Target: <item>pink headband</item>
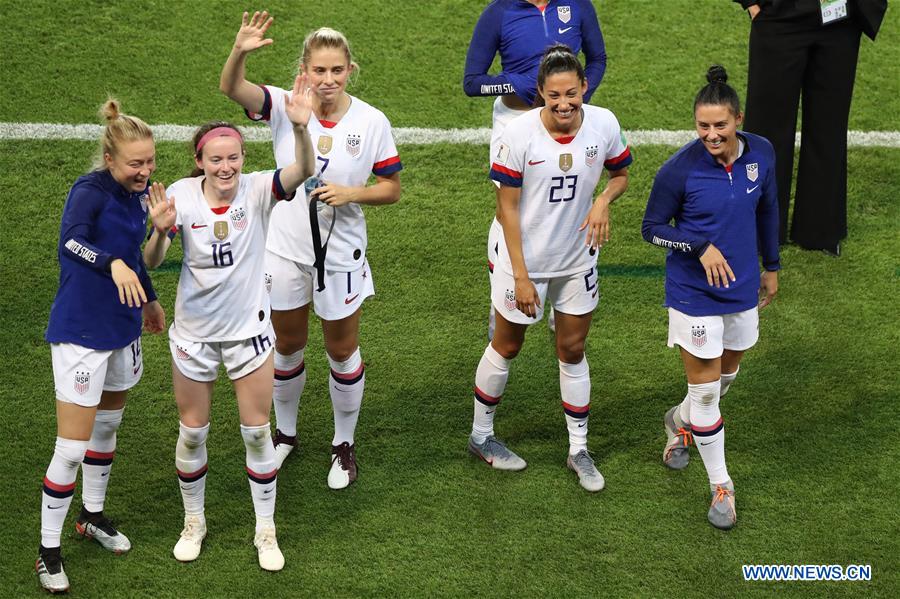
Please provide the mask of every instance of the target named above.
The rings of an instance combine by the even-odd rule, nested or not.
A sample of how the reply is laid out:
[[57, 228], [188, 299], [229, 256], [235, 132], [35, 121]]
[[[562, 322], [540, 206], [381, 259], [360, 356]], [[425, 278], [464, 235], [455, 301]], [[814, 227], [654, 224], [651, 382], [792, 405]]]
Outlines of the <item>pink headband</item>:
[[237, 138], [243, 144], [243, 138], [239, 132], [229, 127], [216, 127], [202, 136], [197, 145], [196, 152], [199, 153], [205, 144], [213, 138], [225, 136]]

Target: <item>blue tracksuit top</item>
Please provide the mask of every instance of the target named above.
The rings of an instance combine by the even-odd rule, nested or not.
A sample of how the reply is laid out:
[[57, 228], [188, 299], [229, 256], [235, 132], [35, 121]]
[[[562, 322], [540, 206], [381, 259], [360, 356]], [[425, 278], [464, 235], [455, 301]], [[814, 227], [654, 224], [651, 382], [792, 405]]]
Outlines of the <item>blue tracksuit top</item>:
[[[743, 132], [740, 135], [745, 145], [743, 154], [733, 163], [730, 173], [714, 159], [699, 139], [690, 142], [663, 164], [656, 176], [643, 219], [642, 234], [646, 241], [669, 249], [666, 261], [665, 305], [692, 316], [702, 316], [735, 313], [757, 306], [760, 280], [758, 255], [767, 271], [780, 270], [778, 238], [778, 210], [774, 150], [766, 138]], [[711, 243], [721, 251], [737, 279], [728, 288], [709, 286], [699, 257]]]
[[[600, 26], [591, 0], [550, 0], [543, 11], [524, 0], [494, 0], [483, 11], [475, 27], [467, 53], [463, 86], [467, 96], [494, 96], [514, 93], [530, 106], [536, 98], [537, 72], [545, 49], [554, 43], [561, 42], [569, 46], [576, 54], [583, 49], [586, 61], [585, 72], [588, 83], [588, 89], [585, 98], [586, 103], [602, 80], [606, 66], [606, 53]], [[500, 53], [502, 71], [495, 75], [487, 74], [497, 52]]]
[[122, 259], [138, 276], [149, 301], [156, 300], [156, 295], [143, 262], [141, 247], [146, 232], [148, 219], [146, 192], [132, 193], [123, 188], [107, 170], [90, 172], [79, 178], [69, 192], [63, 212], [58, 249], [60, 272], [59, 288], [50, 312], [49, 324], [44, 338], [50, 343], [71, 343], [98, 350], [111, 350], [125, 347], [141, 335], [142, 309], [120, 303], [117, 288], [111, 277], [110, 264], [116, 258]]

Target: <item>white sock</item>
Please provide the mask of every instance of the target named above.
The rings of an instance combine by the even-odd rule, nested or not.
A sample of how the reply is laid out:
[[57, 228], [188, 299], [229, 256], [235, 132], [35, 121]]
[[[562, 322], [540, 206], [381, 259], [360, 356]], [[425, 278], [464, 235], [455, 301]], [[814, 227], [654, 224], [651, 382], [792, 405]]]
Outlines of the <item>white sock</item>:
[[591, 385], [589, 371], [589, 366], [585, 356], [578, 364], [571, 364], [559, 361], [559, 370], [560, 390], [569, 438], [569, 454], [574, 455], [587, 448], [588, 419], [590, 408], [590, 395]]
[[740, 368], [739, 368], [733, 372], [729, 374], [725, 373], [721, 374], [721, 387], [720, 398], [725, 396], [725, 395], [736, 378], [739, 372]]
[[246, 466], [256, 518], [256, 532], [267, 526], [274, 526], [274, 517], [276, 494], [277, 472], [275, 461], [275, 453], [271, 438], [270, 426], [266, 425], [250, 426], [241, 425], [241, 433], [244, 440], [246, 451]]
[[273, 400], [276, 419], [276, 428], [286, 435], [296, 437], [298, 412], [301, 397], [307, 378], [304, 359], [304, 348], [292, 354], [286, 356], [275, 351], [274, 364], [274, 383]]
[[488, 344], [476, 370], [474, 392], [474, 411], [472, 431], [471, 436], [476, 443], [483, 443], [488, 436], [494, 435], [493, 423], [496, 409], [502, 397], [508, 378], [510, 361], [501, 356], [492, 346]]
[[208, 422], [204, 427], [192, 428], [180, 423], [178, 440], [176, 444], [175, 461], [184, 508], [185, 514], [204, 517], [205, 488], [207, 469], [207, 460], [206, 439], [208, 435], [209, 427]]
[[60, 546], [62, 528], [73, 496], [78, 469], [88, 448], [88, 441], [73, 440], [57, 437], [54, 452], [43, 481], [41, 520], [41, 545], [46, 548], [54, 548]]
[[725, 459], [725, 431], [719, 408], [720, 380], [713, 382], [688, 386], [691, 399], [691, 428], [694, 439], [708, 474], [710, 484], [715, 485], [727, 482], [730, 478], [727, 471]]
[[680, 418], [680, 424], [676, 418], [676, 425], [681, 424], [686, 428], [689, 428], [691, 423], [690, 412], [690, 406], [691, 404], [689, 392], [684, 398], [675, 414]]
[[94, 513], [103, 511], [106, 493], [112, 464], [116, 448], [117, 432], [122, 420], [124, 408], [117, 410], [97, 410], [92, 433], [82, 464], [82, 494], [83, 504], [86, 510]]
[[358, 347], [347, 361], [339, 362], [328, 356], [331, 369], [329, 389], [333, 407], [335, 432], [332, 445], [337, 446], [344, 442], [353, 445], [355, 429], [357, 424], [363, 395], [365, 379], [365, 367], [362, 361], [360, 351]]

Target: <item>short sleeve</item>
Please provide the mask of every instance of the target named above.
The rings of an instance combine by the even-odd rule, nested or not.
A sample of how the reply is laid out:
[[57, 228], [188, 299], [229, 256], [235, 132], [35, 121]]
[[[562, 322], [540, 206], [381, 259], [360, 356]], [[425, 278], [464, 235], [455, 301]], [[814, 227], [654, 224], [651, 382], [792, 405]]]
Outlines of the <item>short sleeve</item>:
[[628, 166], [633, 162], [633, 158], [630, 148], [624, 135], [616, 118], [612, 113], [608, 113], [609, 122], [607, 126], [607, 143], [606, 154], [604, 160], [604, 167], [609, 171], [619, 170]]
[[391, 126], [386, 116], [379, 112], [379, 118], [375, 122], [376, 154], [372, 169], [372, 173], [377, 176], [389, 176], [403, 169], [392, 133]]
[[525, 154], [525, 148], [516, 132], [511, 130], [513, 126], [508, 126], [501, 137], [500, 143], [496, 152], [491, 158], [491, 168], [489, 178], [507, 187], [521, 187], [524, 167]]

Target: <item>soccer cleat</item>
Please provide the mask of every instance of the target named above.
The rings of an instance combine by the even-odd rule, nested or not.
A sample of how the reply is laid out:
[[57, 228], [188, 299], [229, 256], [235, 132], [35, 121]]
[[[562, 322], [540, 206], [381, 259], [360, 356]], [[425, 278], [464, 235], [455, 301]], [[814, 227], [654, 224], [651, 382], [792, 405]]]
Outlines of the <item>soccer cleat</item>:
[[206, 536], [207, 531], [205, 519], [197, 515], [186, 515], [184, 519], [184, 527], [181, 533], [180, 538], [173, 550], [173, 555], [178, 561], [185, 562], [189, 562], [195, 560], [200, 554], [202, 543]]
[[328, 486], [332, 489], [337, 490], [345, 488], [357, 479], [358, 469], [355, 452], [355, 445], [344, 442], [336, 446], [332, 446], [332, 456], [331, 467], [327, 478]]
[[592, 458], [587, 449], [583, 449], [574, 455], [569, 455], [567, 459], [567, 467], [578, 475], [580, 485], [589, 492], [596, 492], [602, 490], [605, 485], [605, 481], [602, 475], [596, 467]]
[[708, 514], [708, 520], [715, 527], [724, 530], [729, 530], [736, 524], [736, 513], [734, 493], [734, 486], [732, 480], [720, 485], [716, 485], [712, 492], [712, 499]]
[[43, 589], [51, 593], [66, 593], [69, 589], [69, 581], [63, 567], [63, 561], [61, 557], [60, 548], [55, 548], [49, 549], [41, 547], [35, 565], [35, 569], [41, 585]]
[[689, 448], [693, 443], [693, 439], [691, 431], [683, 427], [677, 427], [675, 420], [675, 414], [679, 407], [677, 404], [665, 413], [664, 420], [664, 424], [667, 436], [667, 442], [664, 449], [663, 458], [664, 464], [668, 467], [675, 470], [682, 470], [688, 466], [690, 456]]
[[75, 523], [76, 533], [86, 538], [92, 538], [104, 548], [118, 555], [128, 552], [131, 548], [131, 544], [128, 538], [117, 530], [109, 519], [104, 516], [102, 512], [92, 513], [83, 508]]
[[284, 461], [287, 457], [295, 448], [297, 444], [297, 440], [296, 436], [290, 436], [283, 433], [278, 429], [276, 427], [276, 433], [273, 439], [273, 446], [274, 444], [276, 459], [275, 457], [276, 468], [280, 470]]
[[525, 461], [506, 447], [504, 443], [492, 435], [486, 437], [485, 442], [478, 444], [470, 435], [468, 446], [468, 450], [474, 455], [480, 458], [488, 464], [494, 469], [512, 471], [519, 471], [525, 469], [527, 465]]
[[258, 560], [261, 568], [268, 571], [280, 571], [284, 566], [284, 557], [278, 546], [276, 535], [276, 531], [274, 526], [267, 526], [255, 534], [254, 543], [258, 551]]

